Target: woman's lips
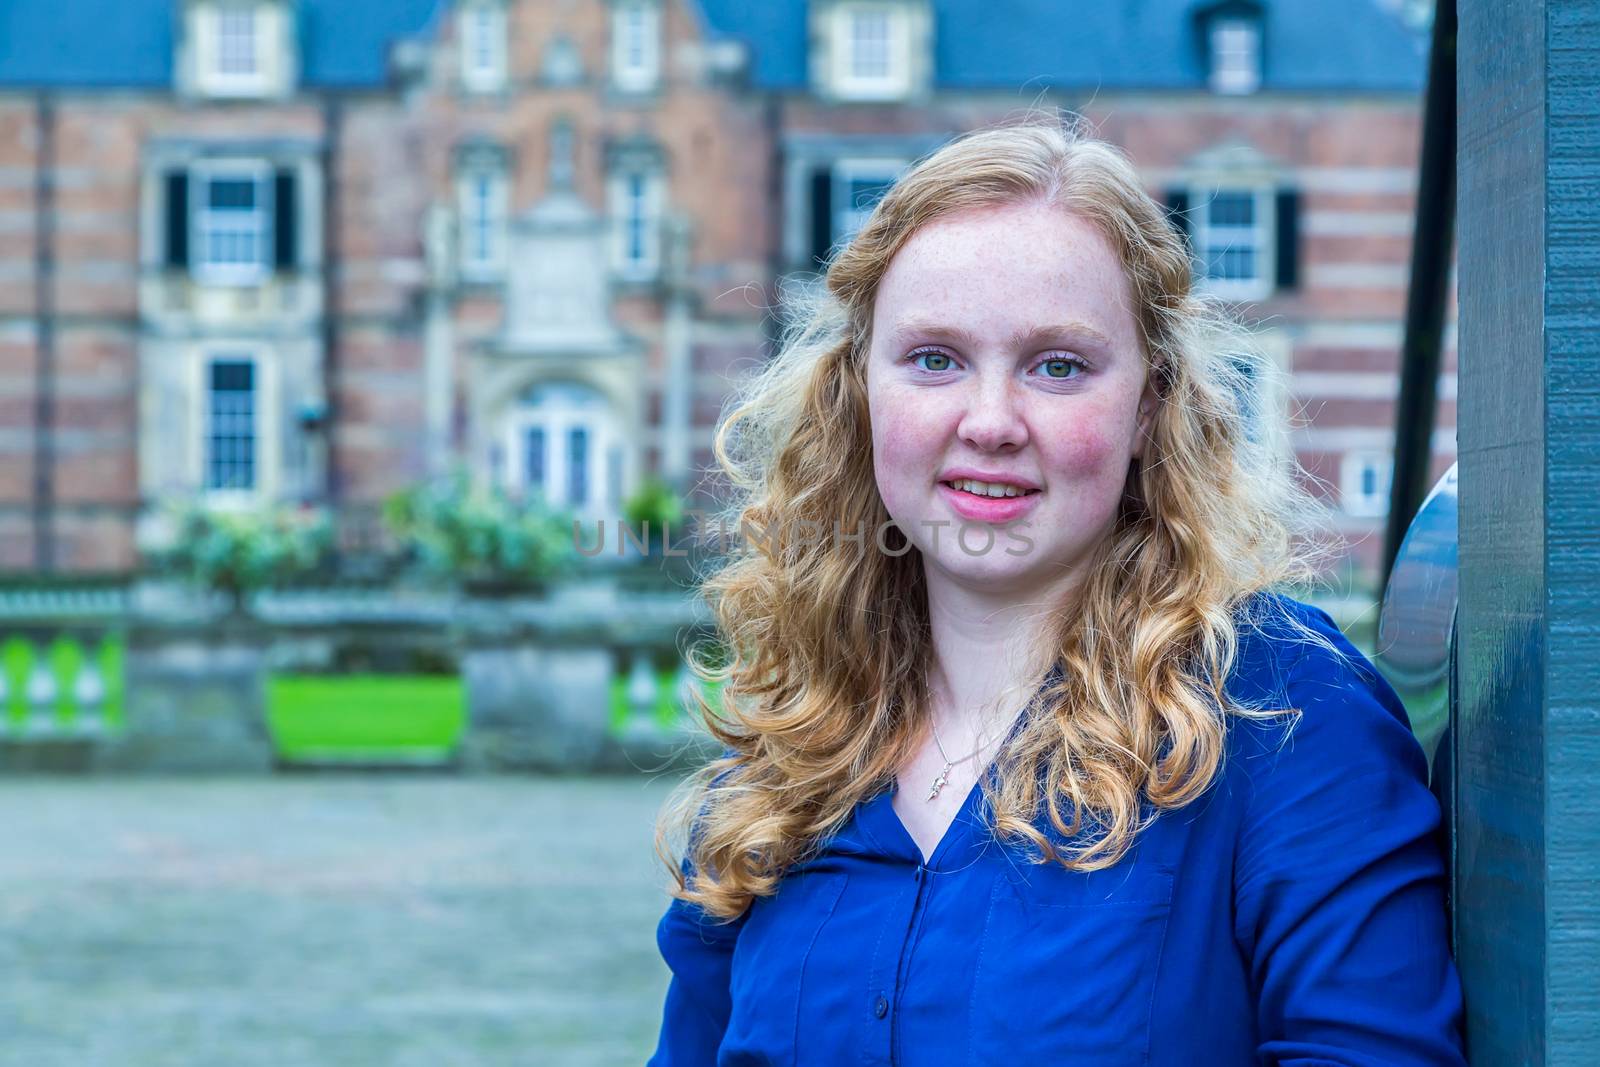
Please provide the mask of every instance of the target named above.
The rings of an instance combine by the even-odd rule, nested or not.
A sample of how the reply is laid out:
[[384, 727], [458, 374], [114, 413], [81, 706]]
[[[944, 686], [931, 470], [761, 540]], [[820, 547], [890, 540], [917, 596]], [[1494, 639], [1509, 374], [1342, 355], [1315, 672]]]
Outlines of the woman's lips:
[[1032, 491], [1015, 497], [989, 497], [967, 492], [941, 482], [937, 486], [955, 511], [964, 518], [977, 522], [1000, 523], [1010, 522], [1032, 510], [1042, 492]]

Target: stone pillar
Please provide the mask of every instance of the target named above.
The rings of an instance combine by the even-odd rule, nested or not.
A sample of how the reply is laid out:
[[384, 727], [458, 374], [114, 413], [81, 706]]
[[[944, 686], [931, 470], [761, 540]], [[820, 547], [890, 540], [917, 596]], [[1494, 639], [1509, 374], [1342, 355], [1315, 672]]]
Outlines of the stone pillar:
[[497, 619], [493, 603], [487, 603], [469, 628], [461, 663], [468, 717], [460, 756], [466, 770], [587, 772], [612, 762], [608, 750], [616, 746], [608, 732], [611, 681], [617, 671], [614, 652], [591, 627], [576, 627], [563, 631]]
[[129, 630], [124, 669], [125, 691], [124, 730], [106, 740], [95, 759], [98, 769], [125, 771], [223, 773], [270, 771], [276, 762], [266, 720], [266, 636], [246, 620], [200, 625], [136, 625]]

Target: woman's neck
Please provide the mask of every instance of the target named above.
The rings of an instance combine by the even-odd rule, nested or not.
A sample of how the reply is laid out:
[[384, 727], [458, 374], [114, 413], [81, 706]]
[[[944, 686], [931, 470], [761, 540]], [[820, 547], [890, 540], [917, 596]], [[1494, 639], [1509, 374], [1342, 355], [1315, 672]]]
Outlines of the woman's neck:
[[999, 601], [958, 588], [930, 585], [929, 606], [932, 653], [927, 672], [930, 712], [942, 743], [955, 756], [952, 743], [969, 752], [980, 740], [993, 741], [1011, 722], [1043, 678], [1051, 659], [1039, 643], [1061, 602], [1056, 598], [1022, 603]]

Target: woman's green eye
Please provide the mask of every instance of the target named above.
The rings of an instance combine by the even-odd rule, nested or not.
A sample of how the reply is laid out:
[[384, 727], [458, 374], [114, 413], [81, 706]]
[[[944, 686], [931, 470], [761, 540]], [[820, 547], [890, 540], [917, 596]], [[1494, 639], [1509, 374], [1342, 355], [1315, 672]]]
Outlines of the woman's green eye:
[[[944, 360], [948, 361], [950, 357], [944, 353], [934, 352], [920, 352], [912, 356], [913, 360], [919, 359], [940, 360]], [[948, 365], [941, 365], [939, 366], [927, 366], [926, 369], [933, 371], [938, 371], [948, 369]]]
[[1065, 359], [1047, 360], [1043, 365], [1046, 369], [1046, 376], [1063, 378], [1069, 376], [1072, 368], [1079, 366], [1076, 361]]

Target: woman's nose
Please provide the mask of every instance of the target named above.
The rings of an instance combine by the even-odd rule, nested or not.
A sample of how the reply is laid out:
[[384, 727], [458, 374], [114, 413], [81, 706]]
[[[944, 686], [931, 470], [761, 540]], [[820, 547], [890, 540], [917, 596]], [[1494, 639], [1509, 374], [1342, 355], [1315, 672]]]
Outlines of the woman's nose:
[[969, 396], [967, 406], [958, 428], [959, 435], [975, 448], [987, 451], [996, 451], [1008, 447], [1020, 447], [1027, 442], [1028, 432], [1016, 386], [1008, 377], [1001, 375], [980, 376]]

